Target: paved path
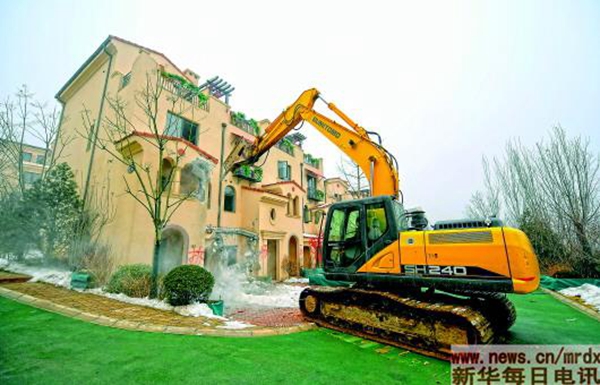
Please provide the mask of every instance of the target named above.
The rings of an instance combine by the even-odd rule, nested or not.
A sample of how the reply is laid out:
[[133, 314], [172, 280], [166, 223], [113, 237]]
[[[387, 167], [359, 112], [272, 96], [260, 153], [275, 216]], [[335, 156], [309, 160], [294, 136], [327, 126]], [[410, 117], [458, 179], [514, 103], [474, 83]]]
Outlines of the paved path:
[[[0, 295], [26, 304], [97, 324], [132, 330], [181, 334], [193, 334], [227, 336], [259, 336], [285, 334], [312, 329], [316, 326], [295, 318], [293, 323], [287, 322], [282, 325], [267, 322], [259, 323], [254, 327], [242, 329], [227, 329], [222, 320], [200, 317], [186, 317], [170, 311], [161, 310], [130, 304], [93, 294], [79, 292], [43, 283], [8, 283], [0, 286]], [[270, 313], [277, 315], [277, 311]]]

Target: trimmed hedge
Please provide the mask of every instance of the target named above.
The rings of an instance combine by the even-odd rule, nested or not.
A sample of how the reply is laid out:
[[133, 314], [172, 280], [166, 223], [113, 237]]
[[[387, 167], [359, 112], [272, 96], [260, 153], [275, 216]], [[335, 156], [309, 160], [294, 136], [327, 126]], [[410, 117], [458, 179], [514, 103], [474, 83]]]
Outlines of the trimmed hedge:
[[131, 297], [136, 297], [141, 298], [150, 296], [151, 280], [151, 268], [149, 265], [141, 264], [133, 264], [119, 267], [117, 271], [112, 275], [106, 289], [109, 293], [121, 293]]
[[171, 270], [165, 277], [163, 283], [163, 290], [165, 298], [171, 305], [176, 306], [187, 305], [194, 302], [203, 302], [207, 301], [214, 286], [214, 278], [212, 274], [200, 266], [194, 265], [181, 265]]

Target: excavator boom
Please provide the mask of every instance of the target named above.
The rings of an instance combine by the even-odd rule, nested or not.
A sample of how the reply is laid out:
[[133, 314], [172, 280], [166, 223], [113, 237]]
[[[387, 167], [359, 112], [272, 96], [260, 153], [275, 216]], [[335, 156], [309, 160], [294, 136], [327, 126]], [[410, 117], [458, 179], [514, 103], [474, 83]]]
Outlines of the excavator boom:
[[251, 145], [242, 142], [232, 152], [225, 162], [225, 172], [243, 164], [251, 164], [255, 162], [274, 145], [284, 138], [286, 134], [299, 124], [304, 121], [309, 123], [341, 150], [361, 168], [371, 185], [371, 196], [387, 195], [397, 197], [399, 193], [399, 180], [394, 158], [379, 144], [371, 140], [367, 131], [354, 122], [344, 113], [332, 103], [327, 103], [328, 108], [352, 128], [349, 128], [329, 118], [313, 109], [316, 100], [320, 98], [320, 92], [313, 88], [303, 92], [297, 100], [280, 114], [265, 130], [264, 134], [256, 138], [255, 142]]

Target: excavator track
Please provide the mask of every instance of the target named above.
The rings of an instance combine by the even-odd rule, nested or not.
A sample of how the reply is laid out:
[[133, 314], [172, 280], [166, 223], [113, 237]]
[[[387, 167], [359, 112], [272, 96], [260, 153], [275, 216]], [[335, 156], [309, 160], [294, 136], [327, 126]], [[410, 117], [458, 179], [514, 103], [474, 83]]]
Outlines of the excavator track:
[[[300, 308], [305, 318], [320, 326], [355, 335], [382, 343], [399, 347], [448, 361], [451, 355], [451, 345], [478, 344], [486, 344], [494, 342], [498, 334], [507, 330], [514, 321], [514, 308], [506, 298], [497, 298], [491, 293], [477, 293], [473, 297], [461, 298], [443, 294], [418, 294], [407, 296], [389, 292], [349, 288], [321, 287], [304, 289], [300, 296]], [[468, 292], [460, 295], [469, 296]]]

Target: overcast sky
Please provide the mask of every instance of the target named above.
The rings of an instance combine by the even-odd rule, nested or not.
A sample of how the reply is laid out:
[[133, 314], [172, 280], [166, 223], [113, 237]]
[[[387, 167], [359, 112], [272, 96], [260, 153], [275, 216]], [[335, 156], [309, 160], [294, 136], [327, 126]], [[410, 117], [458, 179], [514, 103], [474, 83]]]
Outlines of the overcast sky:
[[[569, 134], [589, 137], [596, 153], [600, 147], [600, 1], [484, 1], [462, 2], [306, 1], [163, 1], [152, 6], [149, 1], [0, 1], [0, 97], [13, 93], [25, 82], [39, 99], [52, 101], [54, 94], [110, 33], [164, 53], [181, 68], [192, 68], [203, 80], [218, 74], [236, 87], [231, 103], [232, 108], [257, 119], [273, 118], [306, 88], [317, 87], [328, 101], [332, 101], [366, 129], [380, 132], [385, 146], [399, 159], [401, 186], [408, 206], [422, 206], [434, 220], [462, 217], [471, 193], [482, 186], [481, 156], [500, 156], [507, 139], [519, 138], [528, 146], [545, 137], [553, 125], [561, 124]], [[306, 151], [326, 159], [326, 175], [334, 176], [341, 154], [306, 124]]]

